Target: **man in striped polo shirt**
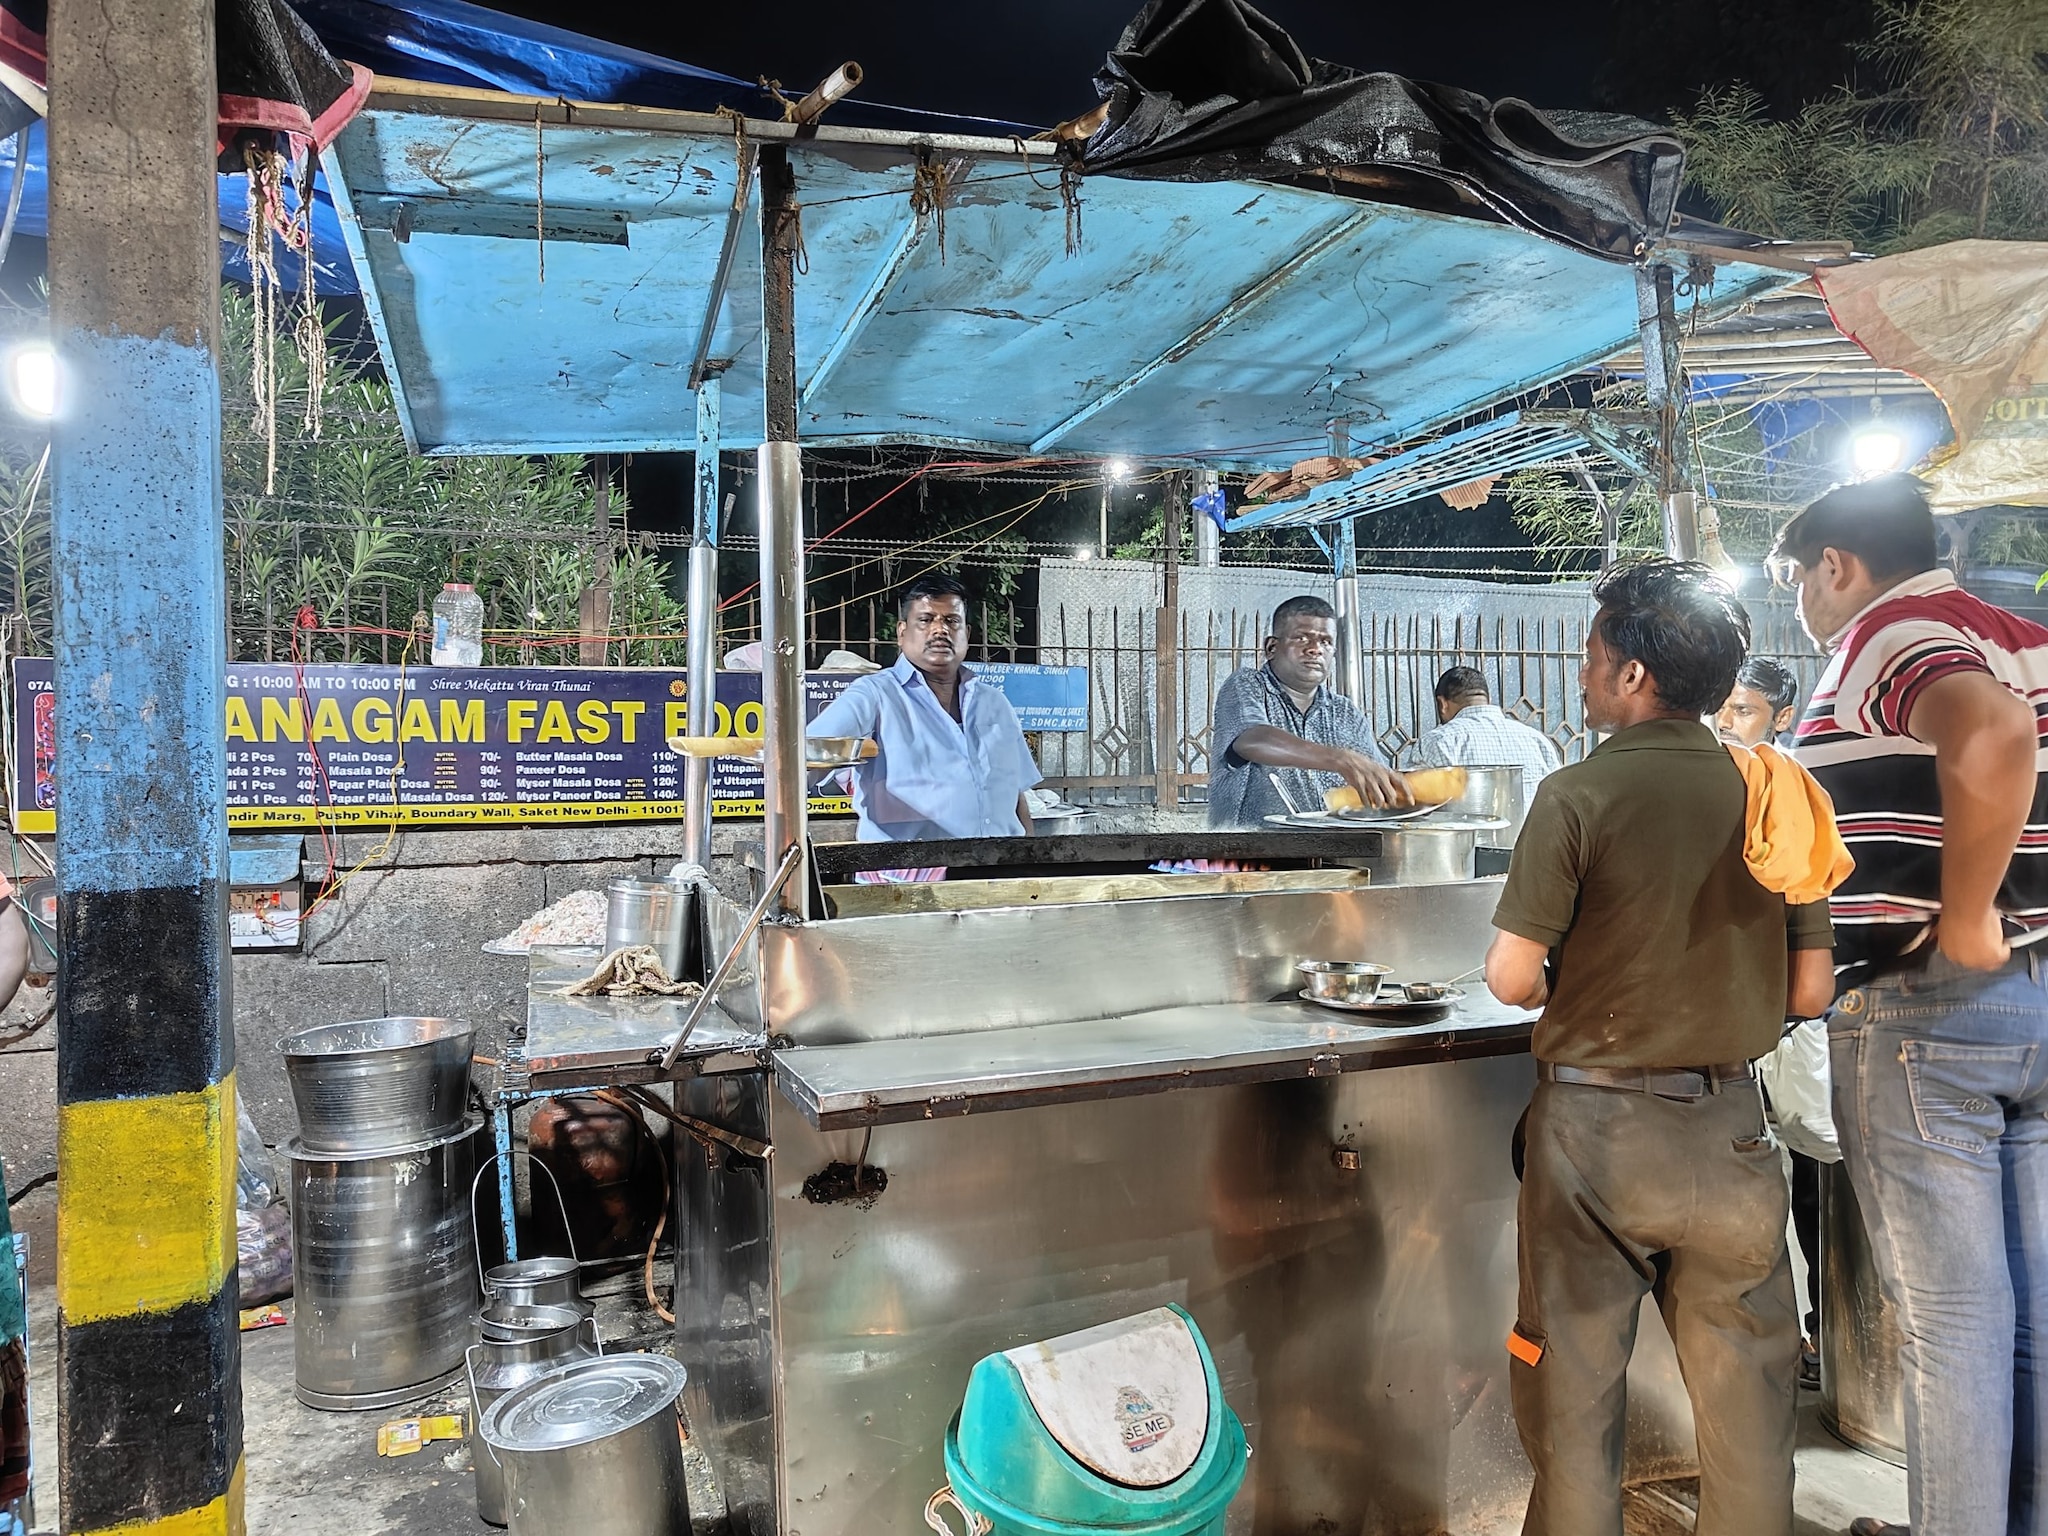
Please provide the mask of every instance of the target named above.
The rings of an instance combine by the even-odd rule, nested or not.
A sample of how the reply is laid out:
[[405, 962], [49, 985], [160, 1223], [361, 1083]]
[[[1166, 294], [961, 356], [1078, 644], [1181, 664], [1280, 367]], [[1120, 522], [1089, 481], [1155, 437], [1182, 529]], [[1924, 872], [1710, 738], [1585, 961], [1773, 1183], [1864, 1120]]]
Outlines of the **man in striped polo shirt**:
[[[1935, 524], [1917, 480], [1898, 474], [1830, 491], [1791, 522], [1777, 540], [1773, 573], [1797, 585], [1802, 623], [1831, 659], [1798, 730], [1797, 755], [1830, 793], [1857, 870], [1831, 898], [1840, 991], [1830, 1021], [1835, 1112], [1845, 1163], [1864, 1213], [1881, 1278], [1901, 1321], [1912, 1529], [1924, 1536], [1987, 1536], [2048, 1531], [2048, 1360], [2036, 1360], [2034, 1338], [2048, 1320], [2048, 987], [2041, 972], [2048, 934], [2048, 806], [2038, 713], [2048, 701], [2048, 630], [1966, 594], [1938, 563]], [[1857, 1521], [1859, 1536], [1898, 1531], [1881, 1521]]]

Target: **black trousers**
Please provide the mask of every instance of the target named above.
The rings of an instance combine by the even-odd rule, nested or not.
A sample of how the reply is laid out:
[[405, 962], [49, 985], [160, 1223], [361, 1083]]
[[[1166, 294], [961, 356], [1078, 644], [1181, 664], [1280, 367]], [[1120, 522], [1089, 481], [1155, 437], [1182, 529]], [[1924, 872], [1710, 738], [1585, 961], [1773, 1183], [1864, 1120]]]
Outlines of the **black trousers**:
[[1510, 1366], [1517, 1428], [1536, 1475], [1523, 1536], [1622, 1536], [1621, 1488], [1628, 1366], [1643, 1297], [1654, 1292], [1674, 1343], [1694, 1411], [1701, 1475], [1698, 1536], [1791, 1536], [1799, 1322], [1786, 1243], [1788, 1193], [1776, 1142], [1766, 1127], [1760, 1093], [1752, 1083], [1686, 1103], [1591, 1086], [1539, 1083], [1527, 1118], [1525, 1175], [1519, 1202], [1520, 1292], [1517, 1331], [1542, 1351], [1534, 1364], [1519, 1356]]

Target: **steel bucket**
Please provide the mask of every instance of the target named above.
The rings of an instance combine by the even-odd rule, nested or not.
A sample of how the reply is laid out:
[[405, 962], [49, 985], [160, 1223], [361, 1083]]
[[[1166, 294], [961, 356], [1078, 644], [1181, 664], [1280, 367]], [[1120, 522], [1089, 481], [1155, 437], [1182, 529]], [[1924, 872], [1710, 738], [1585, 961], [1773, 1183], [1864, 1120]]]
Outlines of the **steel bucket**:
[[[478, 1422], [491, 1404], [527, 1382], [537, 1380], [573, 1360], [597, 1357], [601, 1350], [584, 1340], [582, 1314], [565, 1307], [520, 1308], [519, 1326], [510, 1336], [493, 1337], [489, 1331], [466, 1354], [474, 1422]], [[495, 1455], [480, 1437], [472, 1448], [478, 1513], [488, 1523], [503, 1526], [508, 1520], [504, 1470]]]
[[1821, 1358], [1820, 1416], [1824, 1425], [1846, 1444], [1897, 1466], [1906, 1466], [1903, 1375], [1900, 1357], [1902, 1334], [1894, 1309], [1882, 1295], [1870, 1239], [1846, 1170], [1838, 1163], [1821, 1168], [1820, 1354]]
[[694, 891], [689, 883], [631, 878], [612, 880], [606, 887], [607, 905], [606, 951], [642, 945], [653, 946], [671, 980], [683, 978], [686, 929]]
[[1463, 793], [1444, 807], [1441, 814], [1506, 821], [1505, 828], [1485, 834], [1483, 839], [1488, 846], [1513, 847], [1526, 815], [1522, 770], [1515, 766], [1476, 766], [1467, 768], [1467, 786]]
[[680, 1437], [680, 1399], [687, 1378], [683, 1367], [661, 1355], [631, 1354], [571, 1362], [500, 1397], [480, 1419], [480, 1436], [505, 1469], [509, 1523], [513, 1536], [690, 1536], [691, 1526]]
[[[507, 1309], [557, 1306], [570, 1308], [585, 1317], [594, 1317], [595, 1305], [583, 1297], [580, 1287], [580, 1270], [559, 1181], [543, 1161], [523, 1152], [532, 1167], [547, 1175], [561, 1211], [563, 1230], [572, 1248], [569, 1257], [541, 1256], [502, 1263], [479, 1273], [484, 1295], [484, 1321], [488, 1323]], [[479, 1208], [476, 1196], [483, 1174], [506, 1153], [494, 1152], [478, 1169], [472, 1184], [472, 1219]], [[480, 1234], [476, 1244], [480, 1255], [482, 1250]]]
[[279, 1041], [300, 1121], [300, 1142], [310, 1150], [349, 1153], [387, 1150], [452, 1135], [464, 1124], [475, 1027], [450, 1019], [396, 1017], [331, 1024], [301, 1031]]
[[481, 1116], [453, 1135], [409, 1147], [371, 1153], [336, 1153], [291, 1142], [284, 1148], [292, 1178], [291, 1218], [296, 1300], [293, 1323], [297, 1396], [311, 1408], [347, 1410], [381, 1408], [407, 1401], [461, 1369], [478, 1299], [476, 1254], [469, 1205]]

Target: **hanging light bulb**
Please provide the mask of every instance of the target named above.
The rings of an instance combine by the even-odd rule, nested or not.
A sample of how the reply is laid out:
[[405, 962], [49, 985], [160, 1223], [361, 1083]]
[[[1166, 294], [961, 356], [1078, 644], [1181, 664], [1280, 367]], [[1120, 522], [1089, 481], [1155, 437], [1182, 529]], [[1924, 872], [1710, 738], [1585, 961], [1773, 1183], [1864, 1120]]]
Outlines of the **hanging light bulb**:
[[1905, 446], [1901, 435], [1882, 424], [1882, 401], [1876, 390], [1876, 378], [1873, 374], [1873, 390], [1869, 404], [1869, 422], [1854, 432], [1850, 442], [1851, 459], [1858, 479], [1868, 479], [1889, 473], [1900, 467], [1905, 455]]
[[9, 393], [16, 408], [21, 414], [40, 420], [47, 420], [54, 416], [56, 407], [57, 367], [54, 349], [46, 342], [30, 342], [15, 348], [6, 360], [6, 380]]
[[1851, 442], [1852, 458], [1858, 479], [1868, 479], [1897, 470], [1903, 458], [1905, 448], [1898, 434], [1885, 428], [1869, 427], [1857, 432]]

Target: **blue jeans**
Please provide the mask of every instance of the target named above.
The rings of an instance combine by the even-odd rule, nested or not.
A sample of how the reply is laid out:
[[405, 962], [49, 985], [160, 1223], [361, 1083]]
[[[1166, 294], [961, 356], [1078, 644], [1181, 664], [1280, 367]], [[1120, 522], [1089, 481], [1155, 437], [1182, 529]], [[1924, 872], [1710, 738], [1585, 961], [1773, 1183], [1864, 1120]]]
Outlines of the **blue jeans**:
[[2022, 954], [1996, 974], [1966, 972], [1937, 954], [1921, 972], [1883, 978], [1839, 998], [1829, 1020], [1836, 1123], [1848, 1171], [1867, 1223], [1883, 1289], [1900, 1319], [1911, 1524], [1915, 1536], [2048, 1536], [2048, 1369], [2037, 1369], [2036, 1329], [2048, 1327], [2048, 994], [2040, 964]]

